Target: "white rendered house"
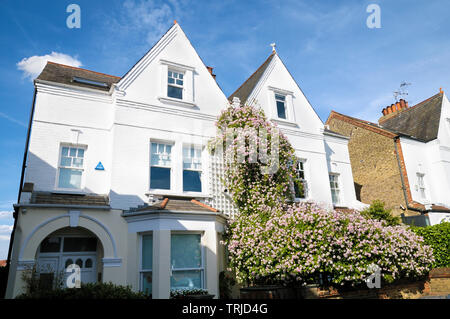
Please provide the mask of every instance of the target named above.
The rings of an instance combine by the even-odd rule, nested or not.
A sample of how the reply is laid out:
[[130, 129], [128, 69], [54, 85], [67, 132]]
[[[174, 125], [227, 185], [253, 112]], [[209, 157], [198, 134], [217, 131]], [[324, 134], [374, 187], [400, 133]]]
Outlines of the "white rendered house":
[[[32, 110], [22, 185], [16, 209], [11, 254], [11, 263], [6, 298], [13, 298], [23, 290], [22, 272], [36, 264], [42, 276], [52, 282], [59, 271], [64, 271], [67, 265], [74, 263], [80, 267], [82, 282], [110, 281], [152, 294], [152, 298], [168, 298], [172, 288], [206, 288], [212, 295], [219, 296], [218, 277], [224, 266], [224, 253], [220, 241], [226, 219], [237, 212], [221, 186], [222, 161], [207, 154], [206, 144], [216, 134], [215, 121], [221, 110], [229, 106], [229, 102], [217, 84], [211, 68], [205, 66], [179, 25], [175, 23], [153, 47], [121, 78], [49, 62], [35, 81], [35, 97]], [[307, 188], [306, 200], [314, 200], [330, 206], [353, 207], [360, 205], [355, 198], [346, 137], [324, 130], [324, 126], [276, 54], [274, 52], [257, 86], [251, 93], [269, 115], [284, 130], [303, 162], [302, 170]], [[278, 95], [284, 96], [285, 118], [276, 117]]]

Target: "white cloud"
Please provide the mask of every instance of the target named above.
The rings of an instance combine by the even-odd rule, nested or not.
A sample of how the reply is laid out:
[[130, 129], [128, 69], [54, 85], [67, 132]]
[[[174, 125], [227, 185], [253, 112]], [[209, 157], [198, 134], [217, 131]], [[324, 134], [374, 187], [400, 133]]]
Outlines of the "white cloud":
[[120, 16], [118, 18], [108, 21], [109, 26], [113, 22], [115, 32], [119, 32], [128, 38], [132, 35], [145, 39], [147, 45], [153, 45], [164, 33], [171, 25], [176, 18], [185, 13], [185, 9], [181, 8], [181, 3], [175, 0], [171, 0], [167, 2], [159, 3], [157, 1], [149, 0], [126, 0], [123, 4], [123, 9]]
[[24, 76], [30, 78], [31, 81], [38, 76], [45, 66], [48, 61], [67, 65], [71, 66], [78, 67], [82, 66], [82, 63], [76, 58], [66, 54], [55, 52], [50, 52], [52, 53], [41, 56], [33, 56], [23, 59], [19, 62], [17, 64], [18, 69], [24, 72]]
[[0, 240], [8, 240], [10, 239], [10, 235], [12, 231], [13, 226], [11, 225], [0, 225]]
[[8, 218], [12, 218], [13, 213], [9, 211], [0, 211], [0, 219]]

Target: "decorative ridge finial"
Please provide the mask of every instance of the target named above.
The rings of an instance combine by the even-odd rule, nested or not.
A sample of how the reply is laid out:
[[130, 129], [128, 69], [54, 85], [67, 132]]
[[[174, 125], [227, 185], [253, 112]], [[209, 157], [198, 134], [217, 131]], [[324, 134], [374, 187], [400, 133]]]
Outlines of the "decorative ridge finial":
[[438, 89], [440, 90], [440, 94], [443, 94], [445, 92], [441, 89], [443, 88]]
[[176, 24], [177, 24], [177, 20], [174, 20], [173, 23]]
[[270, 45], [272, 48], [272, 52], [276, 53], [276, 43], [271, 43]]

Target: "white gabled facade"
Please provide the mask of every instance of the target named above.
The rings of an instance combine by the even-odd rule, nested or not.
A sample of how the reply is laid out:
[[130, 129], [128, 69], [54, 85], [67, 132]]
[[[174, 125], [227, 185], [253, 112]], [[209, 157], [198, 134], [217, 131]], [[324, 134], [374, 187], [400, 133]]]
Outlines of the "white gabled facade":
[[[269, 119], [277, 125], [288, 138], [295, 150], [298, 158], [303, 162], [302, 166], [306, 187], [306, 198], [297, 200], [309, 200], [321, 203], [330, 207], [335, 206], [359, 209], [366, 206], [356, 200], [355, 192], [347, 145], [349, 139], [326, 129], [323, 123], [290, 73], [276, 52], [274, 51], [258, 70], [235, 92], [228, 98], [232, 99], [237, 97], [248, 104], [257, 106], [262, 108]], [[279, 113], [277, 106], [277, 99], [284, 104], [284, 112]], [[331, 190], [331, 181], [335, 187]], [[331, 192], [335, 194], [334, 199]]]
[[[209, 155], [206, 147], [209, 140], [216, 135], [215, 121], [220, 112], [229, 105], [228, 100], [178, 24], [174, 24], [146, 55], [120, 78], [80, 69], [49, 63], [35, 82], [35, 94], [24, 181], [19, 203], [15, 207], [17, 216], [11, 253], [11, 269], [8, 280], [7, 297], [11, 298], [23, 292], [22, 272], [32, 265], [60, 272], [73, 262], [81, 267], [81, 281], [109, 281], [152, 293], [153, 298], [168, 298], [172, 287], [201, 287], [219, 297], [218, 274], [224, 269], [223, 248], [219, 243], [226, 219], [237, 212], [221, 185], [223, 161]], [[307, 188], [306, 199], [329, 205], [356, 208], [363, 207], [356, 200], [347, 146], [348, 139], [327, 130], [277, 55], [275, 55], [251, 96], [283, 130], [296, 150], [297, 156], [304, 161], [302, 170]], [[277, 117], [274, 93], [285, 95], [288, 118], [284, 120]], [[194, 249], [187, 260], [179, 258], [187, 247]], [[337, 200], [333, 203], [333, 191]]]

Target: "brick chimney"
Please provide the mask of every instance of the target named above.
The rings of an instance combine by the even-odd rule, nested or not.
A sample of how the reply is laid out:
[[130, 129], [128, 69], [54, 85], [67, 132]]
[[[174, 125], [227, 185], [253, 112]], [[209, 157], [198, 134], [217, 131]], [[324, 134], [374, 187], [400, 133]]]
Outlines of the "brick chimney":
[[383, 108], [382, 112], [383, 116], [378, 120], [379, 124], [405, 110], [408, 108], [408, 103], [404, 99], [400, 99], [400, 101], [393, 104], [384, 108]]
[[216, 80], [216, 76], [217, 75], [213, 74], [213, 67], [207, 66], [206, 66], [209, 72], [214, 79], [215, 80]]

